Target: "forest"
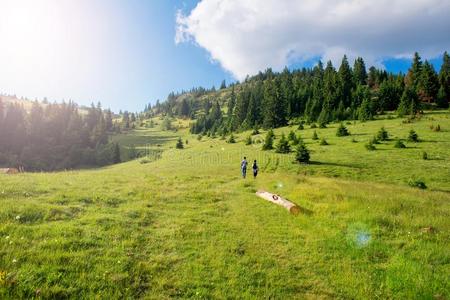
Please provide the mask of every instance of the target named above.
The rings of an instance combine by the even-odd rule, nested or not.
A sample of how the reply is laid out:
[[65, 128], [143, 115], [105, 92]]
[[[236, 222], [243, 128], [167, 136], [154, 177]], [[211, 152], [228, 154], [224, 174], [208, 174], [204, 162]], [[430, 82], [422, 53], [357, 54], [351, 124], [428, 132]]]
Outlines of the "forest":
[[112, 111], [108, 110], [103, 111], [100, 104], [91, 106], [83, 116], [79, 111], [76, 104], [72, 102], [59, 104], [43, 104], [35, 101], [28, 113], [20, 103], [11, 103], [5, 106], [0, 98], [0, 166], [11, 167], [21, 167], [28, 171], [47, 171], [83, 167], [102, 166], [120, 162], [120, 148], [118, 144], [109, 143], [108, 135], [113, 129]]
[[281, 72], [275, 72], [270, 69], [251, 77], [247, 77], [243, 83], [236, 82], [227, 87], [232, 90], [225, 101], [218, 101], [217, 96], [218, 92], [227, 88], [224, 81], [217, 92], [215, 88], [208, 90], [202, 88], [195, 88], [187, 92], [171, 93], [165, 102], [146, 106], [144, 111], [148, 114], [161, 114], [196, 119], [192, 124], [191, 133], [202, 134], [225, 135], [231, 132], [240, 131], [261, 127], [266, 129], [284, 126], [291, 122], [318, 123], [322, 128], [332, 121], [355, 120], [368, 121], [387, 111], [394, 111], [400, 116], [409, 116], [413, 117], [424, 109], [439, 108], [448, 108], [450, 92], [450, 57], [446, 51], [443, 55], [443, 63], [438, 73], [429, 61], [423, 61], [417, 51], [407, 74], [396, 74], [372, 67], [367, 70], [363, 57], [356, 58], [352, 68], [347, 58], [343, 57], [340, 67], [337, 70], [329, 60], [325, 66], [320, 62], [312, 69], [305, 68], [292, 70], [286, 68]]

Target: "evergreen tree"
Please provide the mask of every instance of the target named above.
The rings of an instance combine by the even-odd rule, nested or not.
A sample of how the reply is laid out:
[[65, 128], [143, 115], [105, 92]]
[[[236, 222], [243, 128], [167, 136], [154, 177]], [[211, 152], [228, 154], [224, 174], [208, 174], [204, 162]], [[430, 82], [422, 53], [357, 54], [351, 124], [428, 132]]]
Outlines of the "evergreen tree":
[[120, 148], [118, 143], [115, 143], [114, 146], [113, 159], [113, 163], [116, 164], [121, 162], [120, 152]]
[[262, 149], [263, 150], [272, 150], [273, 148], [274, 133], [272, 129], [270, 129], [267, 133], [265, 139]]
[[336, 135], [336, 136], [341, 137], [350, 135], [349, 131], [348, 130], [344, 125], [345, 124], [341, 123], [337, 130]]
[[227, 86], [226, 87], [226, 82], [227, 81], [223, 80], [220, 86], [220, 88], [221, 90], [226, 88]]
[[365, 85], [367, 84], [367, 80], [368, 74], [367, 76], [366, 67], [363, 58], [359, 57], [355, 60], [353, 70], [354, 80], [354, 84], [357, 85]]
[[394, 80], [386, 80], [381, 83], [378, 93], [378, 101], [379, 105], [378, 109], [380, 112], [396, 110], [400, 102], [400, 99], [402, 95], [402, 87], [397, 84]]
[[304, 143], [300, 143], [296, 148], [296, 153], [295, 158], [297, 162], [302, 163], [309, 163], [310, 159], [310, 155], [309, 151]]
[[401, 98], [399, 106], [397, 110], [398, 116], [411, 115], [413, 116], [420, 111], [420, 105], [417, 94], [413, 88], [411, 87], [405, 87], [405, 89]]
[[312, 140], [318, 140], [319, 138], [317, 133], [315, 129], [312, 136]]
[[449, 107], [449, 103], [448, 98], [446, 94], [445, 89], [443, 86], [441, 86], [438, 92], [436, 103], [436, 105], [440, 108], [447, 108]]
[[236, 143], [235, 137], [234, 136], [232, 132], [228, 140], [226, 141], [229, 143]]
[[419, 138], [417, 133], [412, 129], [411, 129], [408, 136], [408, 141], [411, 142], [415, 142], [415, 143], [419, 142]]
[[394, 145], [395, 148], [406, 148], [405, 144], [399, 139], [397, 139]]
[[251, 145], [252, 143], [252, 139], [250, 134], [245, 140], [245, 145]]
[[421, 101], [430, 103], [435, 101], [439, 88], [439, 81], [438, 76], [433, 67], [428, 61], [424, 62], [422, 70], [418, 85], [419, 97]]
[[320, 141], [319, 145], [326, 146], [324, 145], [329, 145], [325, 138], [322, 138]]
[[289, 153], [290, 151], [290, 146], [288, 141], [284, 133], [282, 133], [281, 137], [276, 146], [276, 152], [279, 153]]
[[181, 137], [179, 137], [176, 144], [176, 149], [182, 149], [184, 148], [183, 139], [182, 141]]
[[384, 127], [380, 127], [382, 128], [378, 131], [377, 135], [377, 139], [381, 141], [385, 141], [388, 140], [389, 136], [389, 135], [385, 128]]
[[113, 127], [112, 114], [111, 110], [109, 108], [106, 112], [105, 117], [106, 129], [107, 131], [111, 131]]
[[[446, 103], [450, 102], [450, 57], [449, 55], [446, 51], [443, 56], [443, 61], [439, 74], [439, 79], [440, 85], [444, 92], [440, 92], [440, 96], [446, 95], [445, 96], [446, 101], [447, 100]], [[445, 100], [442, 100], [443, 98], [439, 101], [441, 101], [445, 102]]]
[[350, 106], [351, 100], [351, 92], [353, 84], [353, 76], [346, 55], [344, 55], [338, 73], [340, 85], [341, 96], [343, 100], [345, 106]]
[[412, 65], [408, 72], [408, 79], [407, 81], [408, 85], [413, 87], [416, 92], [420, 82], [422, 71], [422, 63], [421, 58], [417, 52], [415, 52]]

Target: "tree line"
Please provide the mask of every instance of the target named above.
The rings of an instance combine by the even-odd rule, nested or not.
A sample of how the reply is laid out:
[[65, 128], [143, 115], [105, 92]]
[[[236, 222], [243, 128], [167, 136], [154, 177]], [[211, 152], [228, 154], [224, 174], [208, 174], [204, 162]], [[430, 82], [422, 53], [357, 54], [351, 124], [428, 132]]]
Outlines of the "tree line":
[[87, 113], [83, 115], [79, 112], [76, 104], [72, 102], [59, 104], [42, 104], [35, 101], [28, 113], [20, 103], [10, 103], [7, 107], [0, 99], [0, 165], [7, 167], [23, 167], [27, 170], [32, 171], [65, 169], [86, 166], [102, 166], [120, 162], [120, 149], [118, 144], [109, 143], [108, 134], [113, 130], [113, 122], [111, 110], [102, 111], [100, 103], [96, 106], [92, 105], [87, 109]]
[[[307, 123], [316, 122], [323, 126], [330, 122], [348, 120], [370, 120], [386, 111], [396, 111], [399, 116], [409, 115], [413, 117], [425, 107], [447, 108], [449, 104], [450, 90], [450, 57], [445, 51], [441, 68], [437, 73], [430, 61], [423, 61], [416, 52], [407, 74], [395, 74], [371, 66], [368, 70], [362, 57], [356, 59], [351, 67], [347, 57], [343, 57], [340, 67], [336, 69], [330, 60], [324, 66], [320, 60], [314, 68], [305, 68], [293, 70], [286, 68], [281, 72], [274, 72], [270, 68], [252, 77], [247, 77], [243, 83], [233, 83], [228, 88], [230, 90], [225, 101], [218, 98], [218, 91], [202, 89], [201, 97], [189, 92], [178, 94], [171, 93], [164, 103], [157, 103], [153, 108], [149, 105], [145, 108], [149, 112], [196, 119], [191, 128], [192, 133], [226, 134], [231, 132], [261, 127], [266, 128], [274, 128], [284, 126], [290, 122], [303, 121]], [[221, 89], [226, 88], [223, 82]]]

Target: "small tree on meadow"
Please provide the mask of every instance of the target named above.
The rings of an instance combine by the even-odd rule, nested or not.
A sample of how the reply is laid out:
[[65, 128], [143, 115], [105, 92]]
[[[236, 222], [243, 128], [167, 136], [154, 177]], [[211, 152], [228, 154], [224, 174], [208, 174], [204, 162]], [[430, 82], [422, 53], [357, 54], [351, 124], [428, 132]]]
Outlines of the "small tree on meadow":
[[248, 136], [245, 141], [245, 145], [251, 145], [252, 144], [252, 140], [251, 136]]
[[300, 143], [296, 148], [296, 151], [295, 160], [300, 163], [308, 163], [310, 160], [310, 155], [309, 151], [304, 143]]
[[176, 144], [176, 149], [183, 149], [184, 147], [183, 141], [182, 141], [181, 137], [179, 137]]
[[262, 149], [263, 150], [272, 150], [273, 148], [273, 146], [274, 134], [272, 129], [270, 129], [267, 133], [265, 139]]
[[411, 142], [415, 142], [415, 143], [419, 142], [419, 138], [417, 133], [413, 130], [411, 129], [408, 136], [408, 141]]
[[293, 141], [296, 140], [297, 137], [296, 136], [295, 132], [291, 130], [288, 135], [288, 139], [289, 141]]
[[388, 140], [389, 136], [388, 132], [386, 131], [384, 127], [380, 127], [382, 128], [378, 131], [377, 135], [377, 139], [380, 141], [384, 141]]
[[281, 137], [276, 146], [276, 152], [279, 153], [289, 153], [290, 151], [290, 146], [288, 141], [283, 133]]
[[323, 146], [328, 145], [329, 145], [325, 138], [323, 138], [321, 139], [319, 144]]
[[229, 143], [236, 143], [235, 137], [234, 136], [232, 132], [228, 140], [226, 141]]
[[373, 141], [370, 140], [366, 145], [365, 143], [365, 148], [370, 151], [372, 151], [376, 150], [376, 148], [373, 142]]
[[341, 137], [350, 135], [349, 131], [348, 130], [344, 125], [345, 124], [341, 123], [337, 130], [336, 135], [336, 136]]
[[318, 140], [319, 139], [318, 135], [316, 131], [313, 132], [312, 140]]
[[399, 139], [397, 139], [395, 144], [394, 145], [395, 148], [401, 148], [399, 149], [403, 148], [406, 148], [405, 144]]

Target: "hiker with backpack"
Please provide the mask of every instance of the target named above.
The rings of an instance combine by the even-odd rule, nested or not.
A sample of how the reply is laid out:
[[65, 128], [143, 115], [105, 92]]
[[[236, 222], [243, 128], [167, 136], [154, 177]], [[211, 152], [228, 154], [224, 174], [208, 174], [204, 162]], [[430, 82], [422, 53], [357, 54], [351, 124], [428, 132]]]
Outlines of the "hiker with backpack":
[[256, 176], [257, 178], [259, 168], [258, 167], [257, 162], [255, 159], [252, 166], [254, 179], [256, 179]]
[[242, 175], [244, 179], [246, 178], [247, 166], [248, 162], [247, 164], [247, 161], [245, 156], [243, 160], [241, 163], [241, 167]]

